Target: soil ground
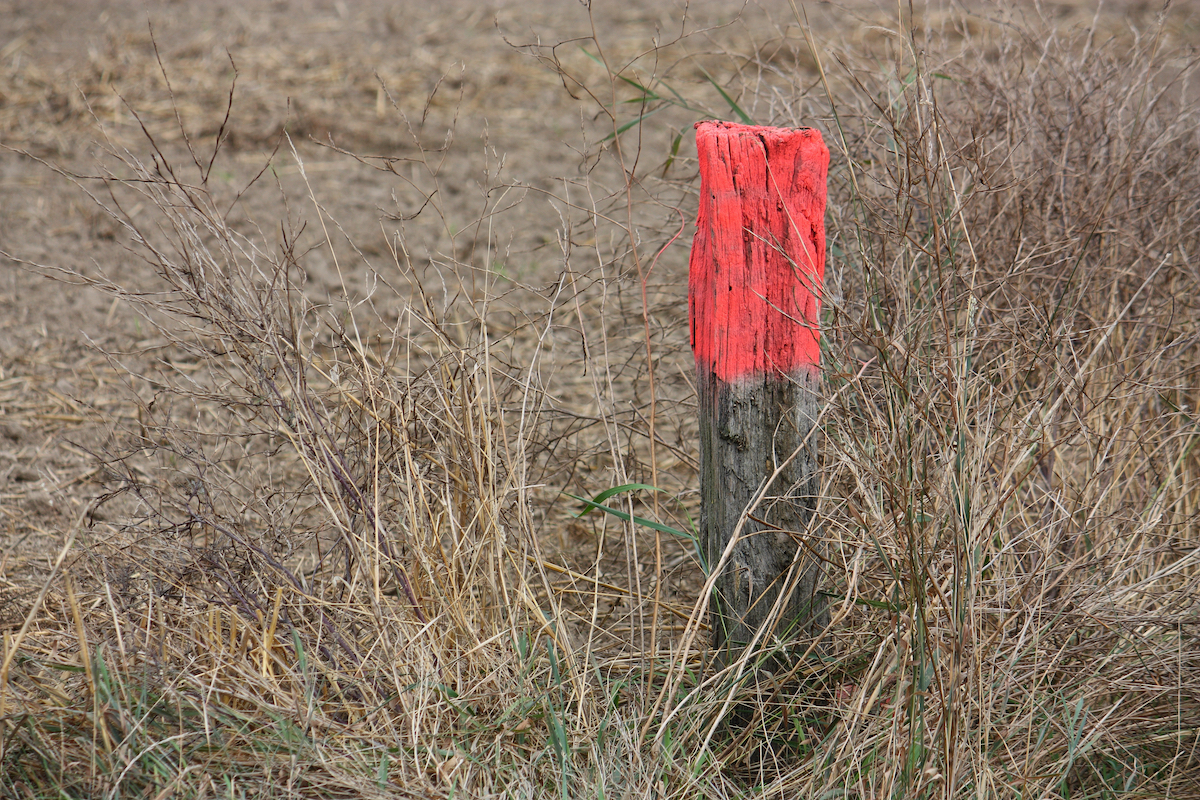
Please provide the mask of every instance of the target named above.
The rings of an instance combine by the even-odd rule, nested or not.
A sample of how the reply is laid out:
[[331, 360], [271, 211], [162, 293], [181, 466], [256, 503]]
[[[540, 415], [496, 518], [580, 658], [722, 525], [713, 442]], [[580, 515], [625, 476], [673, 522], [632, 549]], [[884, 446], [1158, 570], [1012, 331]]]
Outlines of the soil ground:
[[[217, 169], [218, 191], [231, 201], [270, 161], [286, 130], [305, 165], [307, 184], [291, 155], [275, 158], [278, 169], [242, 198], [234, 215], [267, 227], [314, 218], [313, 210], [285, 204], [315, 198], [368, 259], [385, 260], [389, 235], [400, 227], [429, 250], [469, 261], [471, 245], [444, 228], [478, 221], [487, 202], [483, 189], [499, 171], [529, 189], [551, 191], [556, 176], [579, 174], [582, 127], [590, 127], [593, 110], [571, 99], [557, 76], [516, 45], [585, 38], [590, 18], [577, 3], [87, 2], [66, 3], [8, 2], [0, 15], [0, 193], [0, 390], [0, 625], [19, 625], [32, 598], [28, 587], [44, 574], [69, 529], [104, 491], [93, 454], [136, 414], [126, 373], [156, 370], [153, 337], [141, 315], [98, 290], [56, 279], [56, 268], [109, 277], [123, 286], [148, 290], [157, 284], [152, 271], [130, 247], [129, 236], [83, 190], [97, 190], [95, 181], [72, 182], [53, 168], [88, 176], [104, 168], [106, 150], [127, 148], [144, 159], [151, 150], [147, 135], [175, 159], [189, 160], [183, 134], [205, 155], [211, 152], [237, 72], [234, 103]], [[420, 197], [399, 176], [380, 172], [330, 148], [368, 155], [420, 158], [422, 148], [437, 150], [441, 212], [403, 223], [394, 220], [420, 209]], [[672, 24], [670, 5], [636, 4], [599, 20], [613, 46], [649, 48], [656, 26]], [[555, 231], [543, 208], [504, 219], [509, 245], [533, 254]], [[362, 275], [341, 276], [332, 258], [306, 260], [308, 290], [315, 295], [353, 293]], [[316, 225], [309, 224], [301, 246], [316, 243]], [[410, 178], [419, 183], [428, 172], [414, 164]], [[151, 212], [135, 204], [129, 211], [134, 220]]]
[[[158, 369], [148, 325], [135, 311], [97, 290], [56, 279], [55, 267], [111, 279], [127, 287], [153, 289], [155, 276], [130, 247], [128, 235], [81, 190], [98, 184], [68, 180], [51, 167], [86, 176], [103, 168], [105, 150], [126, 148], [143, 159], [152, 151], [146, 136], [186, 164], [185, 134], [204, 160], [220, 131], [226, 138], [216, 174], [228, 201], [264, 167], [286, 129], [307, 169], [303, 177], [291, 156], [278, 156], [266, 190], [245, 194], [235, 214], [266, 227], [307, 218], [305, 245], [317, 242], [313, 197], [368, 260], [388, 261], [390, 234], [400, 227], [434, 254], [476, 261], [478, 237], [459, 236], [491, 206], [483, 187], [509, 180], [524, 203], [498, 221], [487, 241], [500, 243], [529, 284], [553, 278], [558, 219], [537, 195], [558, 190], [590, 168], [592, 179], [619, 191], [621, 177], [587, 157], [605, 133], [595, 103], [521, 45], [565, 43], [554, 52], [580, 74], [594, 68], [583, 51], [594, 32], [613, 59], [627, 58], [679, 35], [681, 6], [669, 2], [596, 3], [592, 18], [580, 3], [563, 0], [416, 3], [239, 0], [208, 3], [75, 0], [59, 3], [12, 0], [0, 4], [0, 272], [0, 626], [18, 625], [68, 529], [91, 508], [103, 491], [103, 474], [92, 454], [136, 415], [128, 373]], [[760, 49], [790, 17], [786, 2], [748, 7], [740, 23], [691, 37], [684, 44], [691, 51]], [[399, 222], [419, 209], [422, 168], [409, 175], [388, 174], [338, 152], [419, 159], [423, 147], [440, 170], [440, 214]], [[334, 258], [309, 258], [308, 290], [317, 296], [353, 294], [368, 276], [340, 274]], [[856, 12], [822, 3], [810, 9], [814, 26], [840, 36], [869, 35], [870, 3]], [[731, 22], [737, 3], [692, 3], [689, 31]], [[1109, 4], [1105, 13], [1113, 29], [1153, 12], [1146, 4]], [[675, 130], [691, 123], [668, 115], [645, 151], [661, 159]], [[1092, 8], [1068, 4], [1060, 8], [1064, 26], [1091, 22]], [[683, 279], [685, 241], [662, 267], [675, 280]], [[236, 87], [230, 123], [221, 127], [236, 67]], [[153, 209], [127, 208], [134, 219]]]

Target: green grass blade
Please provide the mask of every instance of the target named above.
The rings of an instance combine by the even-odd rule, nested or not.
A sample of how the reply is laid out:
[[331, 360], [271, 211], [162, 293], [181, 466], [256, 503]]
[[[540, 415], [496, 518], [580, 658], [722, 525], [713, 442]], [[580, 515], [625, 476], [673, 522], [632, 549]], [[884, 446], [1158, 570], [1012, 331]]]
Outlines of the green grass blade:
[[672, 144], [670, 154], [665, 163], [662, 172], [662, 177], [665, 178], [671, 166], [676, 158], [682, 142], [683, 133], [681, 130], [674, 138]]
[[[613, 76], [641, 91], [646, 95], [646, 99], [661, 99], [657, 93], [635, 80], [620, 74]], [[580, 46], [579, 50], [596, 63], [602, 66], [607, 70], [607, 65], [597, 56], [589, 52], [584, 48]]]
[[586, 498], [564, 493], [568, 496], [587, 505], [588, 509], [575, 517], [579, 517], [593, 509], [598, 510], [625, 521], [631, 521], [636, 524], [652, 529], [690, 539], [695, 539], [692, 534], [657, 522], [623, 512]]
[[626, 484], [621, 486], [611, 488], [601, 493], [591, 500], [564, 492], [566, 496], [585, 504], [586, 508], [573, 516], [579, 518], [594, 509], [604, 512], [624, 521], [630, 521], [637, 525], [683, 538], [693, 543], [698, 561], [704, 573], [708, 575], [709, 569], [697, 534], [685, 531], [603, 505], [601, 501], [620, 492], [638, 489], [646, 489], [660, 492], [665, 490], [643, 484]]
[[629, 129], [639, 124], [651, 116], [669, 107], [669, 104], [663, 104], [640, 115], [634, 119], [622, 125], [613, 133], [608, 134], [602, 141], [608, 141], [623, 133]]
[[[591, 503], [596, 504], [602, 503], [612, 496], [630, 491], [645, 490], [659, 492], [665, 492], [662, 488], [640, 483], [629, 483], [607, 489], [597, 495], [592, 499]], [[593, 507], [599, 508], [599, 506], [590, 506], [585, 508], [573, 516], [581, 517], [590, 512]]]
[[724, 89], [715, 80], [703, 67], [698, 65], [701, 71], [709, 82], [714, 86], [728, 104], [732, 110], [744, 124], [752, 125], [757, 124]]

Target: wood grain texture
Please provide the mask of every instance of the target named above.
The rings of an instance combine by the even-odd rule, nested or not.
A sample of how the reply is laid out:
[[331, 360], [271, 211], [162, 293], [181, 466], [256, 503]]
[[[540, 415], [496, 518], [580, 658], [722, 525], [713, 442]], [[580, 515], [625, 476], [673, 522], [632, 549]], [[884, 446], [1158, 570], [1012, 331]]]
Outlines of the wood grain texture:
[[691, 341], [698, 365], [704, 363], [724, 382], [764, 373], [790, 374], [797, 368], [819, 366], [819, 317], [825, 258], [824, 218], [829, 154], [818, 131], [810, 129], [796, 130], [747, 126], [724, 122], [705, 122], [697, 124], [697, 143], [701, 181], [701, 192], [696, 231], [690, 258], [689, 293]]
[[820, 529], [814, 513], [819, 489], [817, 420], [822, 406], [820, 390], [819, 321], [825, 250], [824, 217], [828, 152], [818, 132], [708, 122], [696, 126], [701, 176], [701, 201], [691, 257], [689, 291], [691, 335], [697, 370], [701, 440], [701, 535], [708, 565], [717, 565], [736, 532], [738, 537], [715, 585], [710, 614], [714, 648], [726, 664], [758, 636], [759, 647], [773, 647], [781, 641], [809, 643], [829, 621], [820, 593]]
[[[762, 625], [768, 625], [759, 645], [770, 646], [779, 639], [809, 641], [828, 625], [828, 615], [819, 591], [822, 547], [820, 528], [815, 512], [819, 483], [818, 465], [819, 433], [815, 426], [821, 407], [818, 376], [803, 369], [791, 381], [774, 379], [730, 385], [719, 380], [712, 372], [700, 373], [701, 486], [702, 500], [700, 531], [707, 564], [716, 565], [741, 524], [730, 559], [716, 581], [710, 611], [714, 648], [730, 656], [745, 648]], [[742, 516], [757, 498], [758, 502], [743, 523]]]

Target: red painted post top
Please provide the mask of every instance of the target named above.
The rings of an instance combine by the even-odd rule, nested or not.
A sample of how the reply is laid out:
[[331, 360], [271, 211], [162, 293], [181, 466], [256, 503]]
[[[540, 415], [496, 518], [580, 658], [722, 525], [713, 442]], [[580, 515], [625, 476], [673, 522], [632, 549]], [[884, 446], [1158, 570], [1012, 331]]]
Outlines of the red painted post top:
[[786, 374], [819, 368], [819, 321], [825, 259], [824, 220], [829, 153], [818, 130], [788, 129], [709, 121], [696, 124], [701, 185], [697, 228], [690, 256], [689, 305], [692, 346], [698, 368], [708, 368], [720, 381], [731, 382], [766, 374]]

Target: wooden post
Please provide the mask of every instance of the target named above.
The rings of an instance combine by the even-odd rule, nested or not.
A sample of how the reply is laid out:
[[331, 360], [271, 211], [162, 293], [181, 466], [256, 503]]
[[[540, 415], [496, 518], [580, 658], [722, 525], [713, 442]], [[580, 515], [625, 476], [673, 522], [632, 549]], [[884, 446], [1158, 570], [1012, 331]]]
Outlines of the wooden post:
[[829, 154], [818, 131], [749, 126], [724, 122], [701, 122], [696, 125], [701, 184], [698, 220], [690, 258], [689, 305], [692, 344], [697, 372], [701, 447], [701, 542], [709, 567], [715, 569], [736, 533], [730, 554], [715, 583], [710, 609], [714, 646], [722, 663], [728, 663], [754, 641], [759, 649], [783, 641], [812, 640], [828, 623], [828, 611], [818, 590], [821, 548], [814, 512], [819, 488], [817, 418], [821, 407], [820, 386], [819, 318], [825, 258], [824, 218]]

